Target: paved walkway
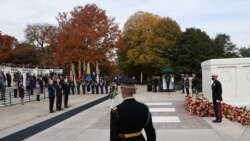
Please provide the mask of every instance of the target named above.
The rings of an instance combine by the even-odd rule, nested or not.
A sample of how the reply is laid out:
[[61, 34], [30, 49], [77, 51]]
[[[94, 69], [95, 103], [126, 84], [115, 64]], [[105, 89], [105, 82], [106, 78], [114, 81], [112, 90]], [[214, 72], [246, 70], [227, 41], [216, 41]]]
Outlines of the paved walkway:
[[[139, 86], [135, 98], [140, 101], [148, 105], [152, 113], [154, 125], [157, 133], [157, 141], [233, 141], [250, 141], [250, 127], [246, 130], [245, 130], [247, 126], [243, 126], [239, 124], [223, 119], [223, 122], [219, 124], [212, 123], [213, 118], [204, 118], [191, 115], [186, 111], [184, 109], [184, 95], [179, 92], [166, 93], [160, 93], [146, 92], [146, 86]], [[105, 141], [109, 140], [109, 119], [110, 99], [103, 102], [63, 121], [26, 139], [29, 141], [58, 141], [62, 140], [73, 141], [80, 141], [84, 140], [89, 141]], [[71, 110], [75, 108], [105, 96], [106, 95], [70, 95], [70, 108], [51, 114], [48, 113], [48, 101], [46, 100], [39, 102], [28, 103], [23, 106], [19, 105], [3, 108], [0, 109], [0, 138], [37, 123]], [[121, 101], [118, 95], [114, 102], [118, 105]]]

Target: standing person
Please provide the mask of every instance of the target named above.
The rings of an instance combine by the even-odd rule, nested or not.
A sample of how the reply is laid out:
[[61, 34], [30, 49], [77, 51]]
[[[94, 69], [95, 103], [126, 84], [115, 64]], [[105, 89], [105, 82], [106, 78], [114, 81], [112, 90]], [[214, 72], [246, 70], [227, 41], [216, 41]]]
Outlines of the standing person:
[[67, 77], [64, 78], [63, 87], [64, 101], [64, 108], [68, 108], [68, 97], [70, 89], [69, 83]]
[[15, 74], [14, 72], [14, 76], [13, 80], [14, 84], [13, 88], [14, 92], [14, 98], [17, 98], [17, 93], [19, 85], [19, 74], [17, 71]]
[[218, 75], [217, 74], [213, 74], [212, 76], [212, 80], [213, 82], [211, 87], [212, 89], [212, 97], [214, 110], [215, 116], [216, 119], [212, 121], [215, 123], [219, 123], [222, 122], [221, 106], [221, 101], [223, 100], [222, 97], [222, 87], [221, 83], [216, 79], [218, 79]]
[[53, 81], [49, 78], [48, 79], [49, 83], [48, 81], [48, 87], [49, 101], [49, 107], [50, 113], [53, 113], [55, 111], [53, 109], [55, 97], [55, 89], [53, 85]]
[[82, 81], [82, 88], [83, 94], [86, 94], [86, 83], [84, 79]]
[[152, 91], [152, 85], [151, 81], [149, 77], [147, 77], [147, 90], [148, 92]]
[[156, 135], [155, 130], [153, 126], [151, 114], [148, 107], [142, 103], [141, 103], [137, 101], [133, 98], [133, 95], [135, 91], [136, 90], [135, 85], [137, 81], [134, 79], [124, 77], [119, 79], [119, 82], [121, 82], [121, 87], [122, 97], [124, 100], [122, 103], [111, 109], [110, 128], [110, 141], [145, 141], [145, 139], [142, 133], [143, 128], [146, 131], [147, 141], [156, 141]]
[[103, 90], [104, 86], [104, 81], [101, 77], [100, 82], [100, 86], [101, 94], [104, 94], [104, 88]]
[[36, 83], [34, 78], [31, 74], [30, 76], [30, 94], [33, 95], [34, 94], [34, 90]]
[[192, 91], [192, 95], [197, 94], [197, 82], [194, 74], [192, 79], [191, 82], [192, 86], [191, 84]]
[[87, 84], [86, 85], [87, 89], [87, 93], [90, 93], [90, 89], [91, 85], [90, 80], [87, 80]]
[[74, 89], [75, 85], [74, 87], [74, 81], [72, 79], [69, 83], [72, 91], [73, 96], [75, 94]]
[[23, 81], [20, 81], [19, 86], [18, 90], [19, 88], [19, 94], [21, 105], [24, 105], [24, 99], [23, 101], [24, 97], [24, 90]]
[[97, 81], [95, 82], [96, 94], [99, 94], [99, 83]]
[[158, 81], [156, 76], [155, 75], [153, 79], [154, 83], [153, 81], [154, 85], [154, 92], [157, 92]]
[[186, 74], [185, 84], [186, 92], [187, 95], [185, 96], [189, 96], [189, 87], [190, 87], [188, 75]]
[[37, 101], [40, 101], [40, 95], [41, 94], [43, 94], [44, 86], [43, 80], [41, 75], [38, 79], [39, 86], [40, 88], [40, 94], [39, 94], [37, 96]]
[[108, 94], [108, 90], [109, 82], [106, 77], [105, 84], [105, 93]]
[[78, 95], [80, 94], [80, 90], [81, 80], [77, 80], [76, 83], [77, 87], [77, 91]]
[[167, 91], [169, 91], [169, 87], [171, 78], [169, 74], [167, 74], [165, 78], [166, 80], [167, 87]]
[[11, 75], [9, 71], [7, 74], [6, 72], [7, 83], [7, 87], [11, 87]]
[[63, 89], [61, 85], [60, 79], [57, 79], [57, 82], [55, 86], [56, 94], [56, 110], [59, 111], [63, 109], [61, 107], [62, 103], [62, 89]]
[[181, 85], [183, 95], [185, 92], [184, 93], [185, 85], [185, 78], [184, 74], [181, 74]]
[[30, 91], [31, 93], [30, 89], [31, 91], [30, 84], [31, 86], [30, 81], [30, 76], [27, 72], [26, 77], [26, 84], [27, 96], [30, 96]]
[[5, 98], [5, 94], [6, 86], [5, 82], [6, 84], [6, 78], [3, 72], [3, 71], [0, 70], [0, 84], [1, 98], [0, 100], [4, 100]]
[[92, 79], [91, 81], [91, 86], [92, 94], [95, 94], [95, 83]]

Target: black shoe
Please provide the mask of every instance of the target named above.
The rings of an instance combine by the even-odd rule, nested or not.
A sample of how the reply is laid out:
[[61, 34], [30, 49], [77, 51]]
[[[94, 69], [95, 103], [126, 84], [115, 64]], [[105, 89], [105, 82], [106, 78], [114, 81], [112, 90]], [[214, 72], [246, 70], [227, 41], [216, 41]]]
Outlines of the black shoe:
[[50, 113], [54, 113], [54, 111], [50, 111]]
[[216, 123], [221, 123], [223, 121], [219, 120], [214, 120], [211, 122]]

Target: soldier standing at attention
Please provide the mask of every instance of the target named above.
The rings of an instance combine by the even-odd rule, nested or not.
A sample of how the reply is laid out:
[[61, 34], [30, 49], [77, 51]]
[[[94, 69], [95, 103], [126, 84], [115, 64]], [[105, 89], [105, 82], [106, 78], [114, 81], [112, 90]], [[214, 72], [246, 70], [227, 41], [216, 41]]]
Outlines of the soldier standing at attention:
[[186, 73], [185, 86], [187, 95], [185, 96], [189, 96], [189, 87], [190, 87], [188, 75]]
[[49, 82], [48, 87], [49, 101], [49, 107], [50, 113], [53, 113], [55, 111], [53, 109], [55, 97], [55, 89], [53, 85], [53, 81], [49, 78], [48, 80]]
[[70, 92], [70, 87], [67, 77], [67, 75], [64, 79], [64, 81], [62, 85], [63, 85], [63, 89], [64, 101], [64, 108], [68, 108], [68, 96]]
[[215, 123], [219, 123], [222, 122], [221, 106], [222, 96], [222, 88], [221, 83], [217, 80], [218, 76], [217, 74], [213, 74], [212, 77], [212, 82], [213, 80], [212, 87], [212, 97], [214, 110], [216, 119], [212, 121]]
[[119, 79], [120, 84], [121, 82], [121, 87], [122, 97], [124, 100], [122, 103], [117, 106], [112, 108], [111, 110], [110, 133], [110, 141], [145, 141], [145, 139], [143, 135], [142, 134], [142, 129], [144, 129], [146, 133], [147, 139], [147, 141], [156, 141], [156, 135], [155, 130], [153, 126], [151, 114], [148, 107], [142, 103], [138, 102], [133, 98], [133, 94], [134, 94], [136, 89], [135, 85], [137, 81], [133, 79], [125, 77]]

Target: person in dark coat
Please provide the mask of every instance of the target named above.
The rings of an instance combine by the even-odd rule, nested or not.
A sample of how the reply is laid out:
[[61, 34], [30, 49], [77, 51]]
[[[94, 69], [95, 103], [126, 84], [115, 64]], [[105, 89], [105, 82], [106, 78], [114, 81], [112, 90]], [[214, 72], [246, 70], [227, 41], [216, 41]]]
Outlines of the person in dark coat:
[[62, 91], [63, 89], [61, 85], [60, 79], [57, 79], [57, 82], [55, 86], [56, 92], [56, 110], [59, 111], [63, 109], [61, 107], [62, 103]]
[[108, 94], [109, 81], [106, 79], [105, 82], [105, 86], [104, 84], [105, 88], [105, 93]]
[[92, 79], [91, 81], [91, 86], [92, 94], [95, 94], [95, 83]]
[[168, 73], [165, 77], [167, 87], [167, 91], [169, 91], [169, 87], [171, 78], [169, 74]]
[[150, 92], [152, 91], [152, 82], [150, 78], [148, 76], [147, 81], [147, 91]]
[[7, 87], [11, 87], [11, 75], [9, 71], [7, 74], [6, 72], [7, 83]]
[[68, 97], [70, 89], [69, 83], [67, 77], [64, 78], [63, 87], [64, 101], [64, 108], [68, 108]]
[[24, 105], [24, 99], [23, 101], [24, 97], [24, 88], [23, 83], [21, 80], [18, 87], [19, 91], [19, 94], [21, 105]]
[[78, 95], [80, 94], [80, 90], [81, 80], [77, 80], [76, 83], [77, 87], [77, 91]]
[[217, 74], [213, 74], [212, 76], [212, 80], [213, 82], [211, 87], [212, 89], [212, 97], [214, 110], [215, 116], [216, 119], [212, 121], [215, 123], [219, 123], [222, 122], [221, 104], [222, 99], [223, 101], [222, 96], [222, 86], [220, 82], [220, 81], [217, 80], [218, 76]]
[[40, 88], [40, 94], [39, 94], [37, 94], [37, 101], [40, 101], [40, 95], [41, 94], [43, 94], [44, 86], [44, 85], [41, 75], [38, 79], [39, 86]]
[[105, 83], [103, 79], [101, 77], [100, 81], [100, 85], [99, 83], [100, 87], [101, 94], [104, 94], [104, 84], [105, 86], [104, 82]]
[[95, 82], [96, 94], [99, 94], [99, 84], [96, 80]]
[[189, 96], [189, 87], [190, 87], [188, 75], [186, 73], [185, 85], [186, 93], [187, 95], [185, 96]]
[[74, 89], [75, 85], [74, 86], [74, 81], [73, 80], [69, 82], [72, 92], [73, 93], [70, 93], [74, 95], [75, 93]]
[[53, 85], [53, 82], [49, 77], [48, 82], [49, 80], [48, 84], [48, 88], [49, 100], [49, 107], [50, 113], [53, 113], [55, 111], [53, 109], [55, 97], [55, 89]]
[[82, 80], [82, 88], [83, 94], [86, 94], [86, 81], [84, 80]]
[[121, 82], [121, 87], [122, 97], [124, 100], [122, 103], [111, 109], [110, 128], [110, 141], [145, 141], [145, 139], [143, 135], [142, 134], [142, 130], [144, 129], [147, 137], [147, 141], [156, 141], [156, 134], [155, 130], [153, 126], [151, 114], [148, 107], [144, 104], [137, 101], [133, 98], [133, 94], [135, 93], [136, 87], [135, 89], [136, 80], [131, 78], [124, 77], [119, 79], [120, 84]]

